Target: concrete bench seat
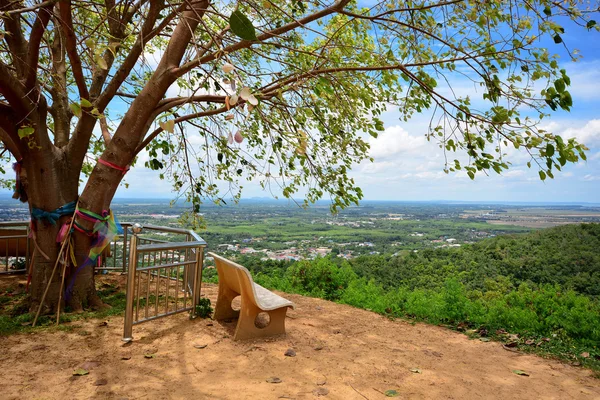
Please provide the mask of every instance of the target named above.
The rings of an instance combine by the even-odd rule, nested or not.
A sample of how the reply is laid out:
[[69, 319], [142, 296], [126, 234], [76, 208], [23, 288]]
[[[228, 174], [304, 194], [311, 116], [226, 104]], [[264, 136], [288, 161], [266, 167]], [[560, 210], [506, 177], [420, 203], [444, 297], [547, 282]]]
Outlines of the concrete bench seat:
[[[219, 291], [213, 319], [218, 320], [238, 318], [234, 340], [239, 340], [285, 334], [285, 318], [288, 307], [294, 309], [295, 305], [290, 301], [255, 283], [246, 268], [232, 261], [213, 253], [207, 253], [214, 258], [219, 278]], [[262, 311], [269, 315], [270, 320], [267, 326], [262, 328], [257, 327], [255, 323], [256, 318]], [[241, 306], [239, 312], [233, 309], [231, 303], [237, 296], [241, 296]]]

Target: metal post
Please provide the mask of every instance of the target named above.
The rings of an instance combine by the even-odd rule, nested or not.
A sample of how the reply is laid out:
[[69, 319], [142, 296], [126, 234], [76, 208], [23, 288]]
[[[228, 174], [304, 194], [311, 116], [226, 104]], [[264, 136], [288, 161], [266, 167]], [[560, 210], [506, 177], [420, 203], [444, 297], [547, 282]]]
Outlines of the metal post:
[[122, 272], [124, 273], [126, 272], [127, 264], [127, 236], [128, 236], [127, 232], [128, 228], [124, 227], [123, 241], [122, 254]]
[[201, 288], [202, 273], [203, 259], [203, 247], [196, 247], [196, 258], [194, 266], [194, 278], [193, 289], [192, 316], [195, 317], [197, 316], [196, 311], [196, 306], [199, 304]]
[[123, 341], [127, 343], [133, 340], [132, 334], [133, 314], [135, 277], [137, 266], [137, 243], [138, 239], [137, 234], [141, 232], [142, 227], [138, 224], [139, 226], [134, 226], [132, 230], [134, 234], [131, 238], [130, 248], [128, 278], [127, 282], [126, 305], [124, 327]]
[[26, 265], [25, 270], [26, 268], [26, 274], [30, 275], [29, 267], [30, 269], [30, 255], [31, 257], [30, 250], [30, 244], [29, 233], [30, 229], [27, 225], [25, 241], [26, 239], [26, 248], [25, 259]]

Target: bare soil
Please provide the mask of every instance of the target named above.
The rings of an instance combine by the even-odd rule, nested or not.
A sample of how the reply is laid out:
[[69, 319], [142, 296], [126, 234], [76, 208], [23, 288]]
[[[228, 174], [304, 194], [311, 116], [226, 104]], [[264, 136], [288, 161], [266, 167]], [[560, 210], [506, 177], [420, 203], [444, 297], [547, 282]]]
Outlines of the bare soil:
[[[317, 299], [285, 294], [298, 306], [287, 314], [287, 337], [239, 342], [232, 341], [236, 321], [220, 323], [204, 319], [191, 320], [183, 314], [134, 326], [134, 342], [126, 345], [121, 342], [123, 317], [112, 317], [107, 321], [91, 320], [69, 323], [65, 331], [49, 331], [0, 337], [0, 398], [5, 399], [143, 399], [307, 399], [323, 396], [330, 399], [384, 399], [386, 390], [396, 390], [400, 399], [600, 399], [600, 382], [591, 371], [535, 356], [506, 351], [499, 343], [473, 340], [462, 334], [440, 327], [398, 320], [392, 321], [374, 313]], [[203, 293], [215, 302], [217, 288], [207, 284]], [[90, 374], [83, 376], [73, 376], [73, 370], [84, 367]], [[518, 376], [513, 370], [523, 370], [530, 376]], [[292, 357], [283, 354], [292, 348], [296, 355]], [[280, 383], [266, 382], [273, 377], [280, 378]]]

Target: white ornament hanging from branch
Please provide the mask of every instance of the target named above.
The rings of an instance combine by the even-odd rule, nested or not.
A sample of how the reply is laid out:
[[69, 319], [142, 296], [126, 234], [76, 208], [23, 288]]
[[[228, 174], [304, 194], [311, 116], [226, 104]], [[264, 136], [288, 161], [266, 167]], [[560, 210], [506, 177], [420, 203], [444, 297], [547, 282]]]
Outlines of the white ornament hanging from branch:
[[241, 144], [243, 142], [244, 138], [240, 130], [238, 130], [235, 135], [234, 138], [235, 142], [238, 142], [236, 143]]
[[228, 73], [232, 72], [235, 68], [232, 64], [228, 63], [225, 63], [222, 67], [223, 72]]

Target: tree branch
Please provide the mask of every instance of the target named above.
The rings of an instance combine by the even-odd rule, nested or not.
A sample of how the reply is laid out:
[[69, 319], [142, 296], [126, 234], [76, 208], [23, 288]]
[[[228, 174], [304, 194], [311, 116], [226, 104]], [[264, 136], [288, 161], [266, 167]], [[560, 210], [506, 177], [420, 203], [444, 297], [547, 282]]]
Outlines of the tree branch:
[[[228, 111], [227, 107], [222, 107], [217, 109], [200, 112], [182, 116], [179, 117], [174, 120], [175, 124], [187, 121], [192, 119], [209, 116], [216, 115]], [[160, 127], [156, 129], [143, 140], [135, 150], [135, 155], [136, 155], [147, 146], [149, 145], [151, 141], [159, 135], [164, 130]]]
[[39, 58], [39, 52], [41, 40], [52, 15], [51, 11], [54, 6], [54, 3], [50, 3], [44, 7], [40, 8], [36, 16], [35, 21], [30, 33], [30, 37], [26, 62], [27, 69], [26, 74], [25, 87], [29, 92], [34, 88], [37, 77], [37, 70]]
[[103, 138], [106, 146], [110, 143], [111, 139], [111, 137], [105, 117], [101, 117], [103, 118], [100, 118], [100, 125]]
[[[164, 8], [164, 0], [151, 0], [148, 14], [136, 41], [132, 47], [129, 53], [103, 92], [98, 98], [96, 105], [101, 113], [114, 97], [137, 63], [142, 52], [145, 44], [155, 36], [161, 29], [152, 30], [156, 21], [160, 15], [160, 11]], [[171, 19], [165, 17], [165, 21], [161, 22], [160, 26], [166, 26]]]
[[179, 78], [192, 69], [198, 66], [214, 60], [218, 58], [218, 54], [225, 54], [237, 51], [241, 49], [250, 47], [251, 45], [256, 44], [271, 38], [293, 30], [301, 26], [305, 25], [329, 15], [341, 11], [351, 0], [337, 0], [333, 5], [322, 10], [298, 20], [287, 24], [257, 36], [258, 42], [244, 40], [224, 48], [217, 52], [196, 59], [185, 64], [173, 71], [176, 78]]
[[[12, 154], [15, 159], [15, 160], [19, 160], [23, 158], [20, 151], [9, 134], [1, 127], [0, 128], [0, 140], [4, 145], [6, 150], [7, 149]], [[0, 117], [0, 122], [2, 119], [2, 117]], [[0, 125], [2, 125], [1, 121]]]
[[72, 72], [81, 98], [89, 100], [89, 94], [82, 68], [82, 64], [77, 49], [77, 41], [73, 27], [71, 0], [60, 0], [59, 4], [59, 8], [62, 28], [65, 39], [66, 51], [71, 62]]
[[157, 111], [163, 112], [174, 107], [188, 103], [204, 102], [219, 103], [225, 103], [226, 96], [212, 95], [193, 95], [195, 96], [183, 97], [168, 98], [160, 101], [157, 106]]
[[[113, 98], [122, 84], [128, 76], [136, 64], [146, 42], [152, 38], [150, 34], [164, 4], [164, 0], [151, 0], [150, 9], [142, 27], [141, 32], [131, 50], [103, 92], [99, 93], [104, 83], [108, 73], [108, 69], [101, 74], [94, 74], [91, 90], [92, 96], [98, 96], [94, 104], [101, 114]], [[77, 163], [82, 162], [88, 147], [91, 136], [97, 119], [85, 112], [82, 117], [78, 122], [68, 146], [68, 151], [71, 156]], [[111, 52], [110, 58], [111, 64], [113, 60]]]
[[[142, 138], [154, 109], [175, 79], [171, 71], [179, 65], [191, 38], [209, 4], [209, 0], [192, 1], [185, 4], [186, 9], [173, 32], [158, 66], [137, 97], [132, 103], [125, 115], [106, 149], [101, 156], [104, 160], [120, 165], [128, 165], [133, 159], [135, 150]], [[92, 207], [92, 212], [108, 205], [122, 178], [121, 172], [101, 164], [96, 164], [80, 197], [83, 205]], [[99, 200], [93, 189], [108, 182], [109, 186], [105, 188], [103, 197]], [[112, 88], [112, 94], [116, 93], [120, 84]]]
[[18, 123], [22, 122], [33, 109], [30, 103], [25, 100], [27, 99], [25, 89], [20, 81], [16, 79], [7, 65], [0, 61], [0, 92], [8, 102], [16, 114], [16, 122], [13, 114], [13, 122], [18, 124]]
[[25, 149], [20, 140], [16, 131], [16, 126], [13, 119], [13, 111], [11, 105], [0, 104], [0, 139], [4, 144], [5, 146], [17, 160], [21, 159]]
[[45, 8], [48, 6], [53, 5], [59, 1], [57, 0], [48, 0], [30, 7], [22, 8], [18, 9], [14, 9], [4, 12], [8, 15], [11, 15], [24, 13], [34, 11], [41, 8]]
[[[24, 73], [25, 69], [24, 66], [27, 55], [27, 42], [23, 34], [20, 17], [19, 15], [14, 16], [12, 15], [2, 15], [2, 21], [3, 19], [5, 29], [7, 33], [4, 38], [9, 48], [13, 62], [18, 74]], [[8, 8], [8, 11], [16, 5], [16, 3], [5, 0], [0, 0], [0, 8], [3, 10]]]
[[64, 37], [61, 33], [62, 31], [59, 25], [55, 23], [53, 41], [50, 49], [52, 57], [52, 85], [49, 91], [52, 97], [52, 106], [50, 111], [53, 116], [54, 124], [54, 138], [55, 146], [62, 147], [68, 143], [70, 132], [70, 123], [72, 115], [68, 105], [69, 99], [68, 99], [66, 54], [64, 42]]

